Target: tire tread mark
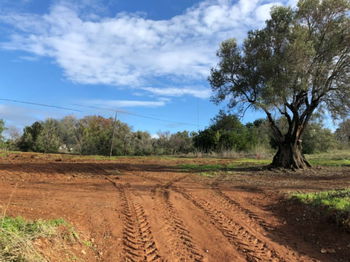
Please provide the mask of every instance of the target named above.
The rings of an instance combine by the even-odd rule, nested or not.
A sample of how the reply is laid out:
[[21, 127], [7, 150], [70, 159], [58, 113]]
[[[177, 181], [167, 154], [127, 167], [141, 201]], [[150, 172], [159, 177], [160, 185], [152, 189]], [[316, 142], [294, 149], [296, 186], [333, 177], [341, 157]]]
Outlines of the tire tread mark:
[[178, 181], [183, 178], [179, 178], [171, 181], [163, 185], [158, 185], [154, 191], [154, 195], [158, 193], [161, 196], [156, 198], [161, 209], [169, 230], [171, 233], [170, 238], [172, 243], [173, 251], [176, 252], [176, 256], [182, 261], [192, 261], [199, 262], [203, 261], [203, 256], [198, 250], [193, 240], [189, 230], [186, 227], [183, 221], [179, 216], [173, 204], [170, 202], [167, 188], [171, 186], [174, 182]]
[[218, 188], [212, 188], [214, 192], [220, 199], [219, 201], [225, 206], [228, 208], [232, 208], [232, 207], [241, 212], [245, 214], [250, 220], [255, 222], [259, 224], [263, 229], [267, 230], [271, 230], [273, 228], [265, 222], [265, 221], [258, 217], [255, 213], [250, 210], [246, 208], [245, 208], [237, 202], [228, 196]]
[[186, 199], [193, 203], [196, 207], [200, 209], [212, 220], [212, 224], [221, 232], [230, 243], [234, 246], [245, 256], [247, 261], [251, 262], [260, 261], [286, 261], [279, 256], [276, 252], [268, 247], [266, 243], [259, 239], [247, 230], [242, 226], [226, 216], [223, 212], [215, 208], [207, 201], [203, 199], [197, 199], [189, 192], [188, 192], [183, 188], [176, 187], [172, 187], [172, 189], [182, 195]]
[[147, 217], [141, 204], [134, 202], [128, 192], [123, 185], [117, 183], [110, 178], [106, 177], [107, 180], [111, 182], [118, 191], [120, 198], [122, 202], [122, 210], [124, 227], [123, 230], [123, 238], [122, 236], [124, 246], [123, 250], [124, 256], [125, 261], [138, 262], [158, 262], [165, 261], [159, 254], [157, 247], [152, 234], [151, 228], [148, 222]]

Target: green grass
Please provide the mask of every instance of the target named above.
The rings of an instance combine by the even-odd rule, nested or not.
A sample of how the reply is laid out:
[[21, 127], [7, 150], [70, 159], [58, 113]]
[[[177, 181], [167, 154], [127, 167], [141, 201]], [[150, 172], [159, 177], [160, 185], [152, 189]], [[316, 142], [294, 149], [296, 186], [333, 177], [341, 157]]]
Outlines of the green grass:
[[306, 156], [310, 163], [315, 166], [350, 166], [350, 151], [348, 150], [338, 150], [340, 151], [335, 151], [324, 153], [315, 154], [309, 155]]
[[350, 230], [350, 189], [345, 189], [341, 190], [336, 190], [326, 191], [311, 193], [295, 193], [291, 195], [291, 199], [296, 199], [301, 202], [305, 204], [321, 210], [324, 210], [335, 219], [335, 221]]
[[26, 262], [35, 261], [46, 261], [36, 249], [33, 243], [37, 239], [41, 237], [49, 238], [57, 236], [59, 234], [57, 230], [59, 226], [65, 226], [69, 231], [71, 235], [74, 232], [72, 227], [62, 219], [29, 221], [21, 217], [2, 217], [0, 220], [0, 261]]
[[205, 172], [206, 171], [228, 171], [236, 169], [234, 168], [245, 167], [251, 167], [255, 166], [266, 165], [270, 163], [270, 160], [264, 159], [238, 159], [226, 164], [181, 164], [177, 165], [177, 167], [186, 171]]
[[342, 190], [339, 190], [325, 191], [313, 193], [298, 193], [292, 194], [292, 197], [298, 199], [302, 202], [306, 204], [310, 204], [316, 206], [325, 206], [325, 207], [339, 211], [346, 212], [350, 212], [350, 189], [346, 189]]
[[309, 161], [312, 166], [334, 166], [332, 167], [341, 166], [350, 166], [350, 160], [346, 159], [335, 160], [329, 159], [310, 159]]

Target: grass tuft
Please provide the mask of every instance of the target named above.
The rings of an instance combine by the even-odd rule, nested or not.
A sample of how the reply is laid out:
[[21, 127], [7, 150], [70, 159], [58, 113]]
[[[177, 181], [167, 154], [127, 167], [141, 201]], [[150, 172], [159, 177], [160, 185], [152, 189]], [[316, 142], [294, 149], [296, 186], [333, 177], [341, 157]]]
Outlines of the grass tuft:
[[2, 217], [0, 220], [0, 261], [25, 262], [34, 262], [46, 261], [35, 247], [34, 241], [42, 237], [48, 238], [53, 237], [59, 234], [57, 229], [62, 225], [66, 227], [71, 228], [63, 219], [43, 220], [30, 221], [20, 217], [12, 218], [14, 217]]

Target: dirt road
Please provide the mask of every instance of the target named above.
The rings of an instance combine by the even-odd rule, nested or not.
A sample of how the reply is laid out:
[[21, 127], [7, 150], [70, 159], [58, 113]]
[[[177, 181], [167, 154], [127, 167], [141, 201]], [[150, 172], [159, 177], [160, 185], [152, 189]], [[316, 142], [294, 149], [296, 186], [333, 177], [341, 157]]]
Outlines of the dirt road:
[[[350, 261], [350, 234], [338, 230], [334, 225], [327, 226], [321, 221], [303, 220], [304, 213], [293, 205], [285, 204], [280, 200], [281, 192], [274, 189], [269, 184], [273, 176], [278, 181], [279, 174], [264, 177], [252, 175], [249, 183], [239, 178], [249, 176], [252, 171], [243, 174], [237, 173], [237, 180], [229, 181], [220, 175], [215, 178], [206, 178], [174, 168], [174, 163], [140, 159], [110, 162], [96, 161], [56, 161], [7, 159], [0, 162], [0, 200], [3, 207], [8, 204], [7, 213], [11, 215], [21, 215], [28, 218], [56, 218], [61, 217], [72, 223], [78, 231], [92, 245], [78, 247], [82, 253], [83, 261], [280, 261]], [[349, 183], [349, 170], [340, 170], [337, 179], [330, 180], [327, 175], [311, 186], [323, 187], [328, 180], [328, 187], [333, 182], [339, 184]], [[297, 182], [291, 184], [295, 187], [305, 187], [311, 182], [303, 178], [304, 184]], [[68, 261], [68, 259], [52, 255], [52, 261]], [[280, 184], [281, 189], [291, 177], [285, 176]], [[253, 186], [251, 181], [261, 184], [264, 178], [267, 186]]]

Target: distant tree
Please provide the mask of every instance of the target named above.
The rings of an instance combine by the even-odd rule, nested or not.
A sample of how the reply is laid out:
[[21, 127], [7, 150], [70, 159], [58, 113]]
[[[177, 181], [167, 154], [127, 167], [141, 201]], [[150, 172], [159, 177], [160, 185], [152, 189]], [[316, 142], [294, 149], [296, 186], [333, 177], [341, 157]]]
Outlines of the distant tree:
[[131, 137], [132, 143], [131, 150], [132, 150], [131, 154], [136, 155], [149, 155], [151, 154], [153, 150], [152, 145], [152, 140], [151, 135], [147, 132], [137, 131], [132, 134], [132, 139]]
[[205, 153], [208, 153], [216, 150], [220, 137], [220, 133], [209, 128], [206, 129], [198, 132], [198, 133], [193, 139], [194, 147], [201, 151]]
[[63, 145], [59, 135], [59, 122], [56, 120], [50, 118], [46, 120], [41, 124], [42, 128], [35, 142], [35, 151], [37, 151], [47, 153], [53, 153], [58, 152], [61, 145]]
[[37, 146], [37, 140], [43, 128], [41, 123], [37, 121], [30, 126], [28, 126], [24, 128], [22, 137], [19, 139], [18, 144], [18, 148], [23, 151], [27, 152], [28, 151], [35, 151], [33, 152], [39, 151], [38, 147]]
[[350, 145], [350, 119], [347, 119], [340, 123], [338, 128], [337, 129], [335, 133], [337, 139], [343, 146], [344, 147], [349, 147]]
[[219, 152], [229, 150], [244, 151], [249, 148], [249, 140], [248, 142], [249, 134], [247, 128], [242, 124], [237, 116], [225, 113], [224, 111], [220, 111], [217, 116], [212, 119], [211, 124], [208, 128], [202, 131], [199, 131], [197, 135], [193, 139], [195, 147], [202, 151], [206, 152], [214, 151]]
[[80, 125], [79, 124], [79, 120], [73, 116], [67, 116], [62, 119], [59, 122], [58, 130], [60, 139], [62, 144], [61, 147], [60, 151], [62, 151], [68, 153], [81, 153], [81, 142], [82, 134], [79, 129]]
[[83, 132], [82, 145], [81, 153], [87, 155], [109, 155], [110, 150], [113, 119], [111, 118], [107, 119], [100, 116], [87, 116], [80, 120], [81, 130]]
[[303, 143], [303, 148], [302, 146], [303, 153], [308, 154], [324, 152], [337, 148], [338, 144], [337, 143], [336, 138], [332, 131], [326, 128], [324, 128], [321, 122], [311, 122], [307, 127], [302, 137]]
[[[343, 116], [349, 114], [350, 104], [350, 21], [349, 17], [350, 5], [349, 0], [299, 0], [296, 10], [288, 7], [274, 7], [271, 12], [271, 19], [267, 20], [265, 28], [249, 32], [241, 49], [233, 38], [222, 43], [217, 54], [220, 60], [218, 66], [212, 69], [209, 81], [214, 92], [213, 101], [217, 103], [224, 101], [229, 101], [229, 107], [245, 110], [247, 106], [265, 112], [278, 146], [278, 149], [271, 166], [297, 169], [310, 166], [301, 151], [301, 138], [310, 119], [316, 110], [322, 107], [329, 110], [333, 117]], [[287, 125], [286, 131], [281, 130], [277, 124], [274, 115], [285, 118]]]
[[192, 137], [191, 137], [189, 132], [188, 131], [184, 131], [180, 132], [179, 130], [179, 132], [172, 134], [169, 139], [169, 145], [171, 149], [172, 153], [170, 154], [187, 154], [192, 151], [193, 151], [193, 148]]
[[1, 118], [0, 121], [0, 148], [5, 146], [5, 140], [3, 134], [3, 133], [5, 130], [5, 123]]
[[161, 132], [161, 131], [157, 133], [157, 138], [153, 140], [153, 143], [154, 153], [158, 155], [162, 155], [171, 154], [171, 150], [169, 142], [171, 134], [167, 131], [165, 132]]
[[256, 148], [268, 150], [271, 148], [270, 142], [271, 140], [271, 132], [268, 121], [265, 120], [267, 119], [257, 119], [252, 123], [248, 123], [245, 125], [247, 130], [247, 134], [248, 146], [251, 150]]
[[13, 126], [10, 126], [6, 128], [6, 133], [8, 134], [8, 138], [6, 142], [6, 147], [10, 150], [19, 150], [18, 146], [17, 146], [19, 141], [21, 137], [20, 131], [17, 127]]

